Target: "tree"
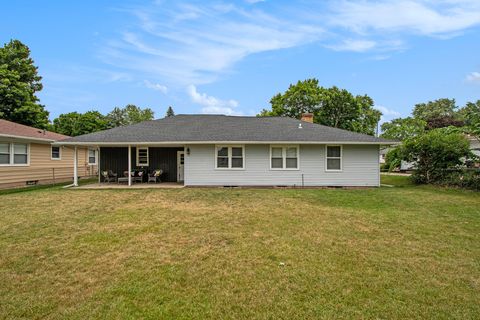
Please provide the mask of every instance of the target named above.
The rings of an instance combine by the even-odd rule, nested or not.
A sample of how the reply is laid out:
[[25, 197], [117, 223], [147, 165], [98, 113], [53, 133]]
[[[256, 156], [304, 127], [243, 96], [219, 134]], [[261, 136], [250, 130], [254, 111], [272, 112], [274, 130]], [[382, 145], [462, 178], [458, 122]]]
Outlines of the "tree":
[[299, 81], [294, 85], [290, 85], [288, 89], [282, 94], [276, 94], [270, 101], [272, 108], [271, 110], [262, 110], [259, 116], [285, 116], [300, 119], [303, 113], [314, 113], [314, 122], [333, 127], [369, 134], [374, 134], [377, 124], [380, 119], [381, 113], [377, 110], [373, 109], [373, 100], [367, 96], [355, 96], [346, 90], [335, 87], [329, 88], [320, 87], [317, 79], [308, 79], [303, 81]]
[[109, 122], [109, 127], [114, 128], [112, 127], [117, 127], [121, 126], [126, 125], [126, 114], [125, 109], [119, 108], [120, 107], [115, 107], [111, 112], [107, 114], [107, 118]]
[[459, 110], [459, 113], [462, 117], [464, 121], [465, 127], [465, 131], [480, 140], [480, 100], [478, 100], [474, 103], [469, 101], [463, 108]]
[[402, 150], [403, 159], [410, 162], [415, 161], [416, 165], [416, 169], [413, 175], [413, 179], [418, 183], [432, 183], [441, 181], [448, 173], [447, 170], [464, 164], [465, 161], [472, 157], [468, 140], [461, 133], [451, 132], [441, 129], [435, 129], [418, 136], [405, 140]]
[[285, 116], [300, 119], [303, 113], [316, 113], [321, 102], [321, 97], [323, 93], [323, 88], [320, 87], [317, 79], [307, 79], [303, 81], [299, 81], [294, 85], [290, 85], [284, 94], [278, 94], [272, 97], [271, 102], [272, 110], [262, 110], [261, 115], [280, 116]]
[[432, 119], [440, 118], [445, 117], [450, 117], [455, 118], [457, 115], [456, 111], [457, 107], [456, 104], [455, 99], [450, 99], [442, 98], [444, 99], [439, 99], [425, 103], [420, 103], [415, 105], [412, 114], [414, 118], [423, 120], [427, 122]]
[[29, 48], [18, 40], [12, 40], [0, 49], [0, 118], [19, 123], [40, 128], [46, 128], [49, 122], [48, 117], [49, 113], [45, 110], [44, 106], [39, 104], [35, 93], [42, 89], [41, 78], [38, 74], [38, 68], [34, 65], [34, 61], [30, 56], [30, 52]]
[[61, 114], [58, 118], [54, 119], [53, 124], [53, 130], [59, 133], [70, 136], [76, 136], [90, 133], [103, 130], [108, 129], [109, 125], [108, 119], [98, 111], [88, 111], [83, 114], [75, 112], [65, 114]]
[[400, 118], [394, 119], [389, 122], [386, 122], [381, 125], [381, 130], [382, 132], [381, 137], [389, 139], [394, 139], [402, 141], [408, 138], [412, 138], [425, 132], [425, 128], [427, 124], [424, 120], [409, 117], [405, 118]]
[[133, 124], [149, 120], [153, 120], [154, 116], [154, 112], [149, 108], [142, 109], [132, 104], [129, 104], [123, 108], [116, 107], [106, 116], [110, 127], [114, 127]]
[[170, 106], [169, 106], [166, 112], [166, 117], [170, 117], [175, 116], [175, 114], [173, 108]]

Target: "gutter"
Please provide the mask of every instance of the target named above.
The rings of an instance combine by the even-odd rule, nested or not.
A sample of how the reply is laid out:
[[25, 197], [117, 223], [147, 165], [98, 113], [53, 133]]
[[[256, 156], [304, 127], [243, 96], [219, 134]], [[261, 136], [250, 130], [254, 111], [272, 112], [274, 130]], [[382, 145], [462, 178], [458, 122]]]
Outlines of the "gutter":
[[56, 146], [68, 145], [75, 146], [123, 146], [134, 145], [138, 146], [173, 145], [194, 145], [217, 144], [289, 144], [303, 144], [314, 145], [321, 144], [350, 145], [398, 145], [402, 142], [391, 141], [389, 142], [370, 142], [348, 141], [179, 141], [157, 142], [140, 142], [134, 141], [126, 142], [100, 142], [96, 141], [86, 142], [67, 142], [57, 141], [52, 144]]

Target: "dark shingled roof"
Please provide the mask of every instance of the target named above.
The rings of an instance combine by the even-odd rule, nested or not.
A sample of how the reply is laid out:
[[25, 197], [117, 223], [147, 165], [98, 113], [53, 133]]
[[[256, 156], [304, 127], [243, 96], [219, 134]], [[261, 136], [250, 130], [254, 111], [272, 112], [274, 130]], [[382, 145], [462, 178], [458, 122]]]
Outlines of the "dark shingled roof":
[[295, 119], [284, 117], [263, 117], [241, 116], [209, 115], [179, 115], [161, 119], [143, 122], [136, 124], [79, 136], [60, 141], [70, 143], [78, 142], [83, 143], [114, 143], [129, 142], [133, 143], [192, 142], [226, 142], [230, 141], [241, 142], [320, 142], [383, 143], [387, 144], [397, 142], [367, 135], [316, 124], [305, 122]]

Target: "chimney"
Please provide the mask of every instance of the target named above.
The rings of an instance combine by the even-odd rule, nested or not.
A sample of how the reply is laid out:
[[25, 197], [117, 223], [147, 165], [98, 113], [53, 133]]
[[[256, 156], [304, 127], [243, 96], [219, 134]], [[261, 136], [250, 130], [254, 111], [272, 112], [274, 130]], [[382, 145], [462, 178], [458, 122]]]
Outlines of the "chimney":
[[301, 119], [301, 121], [312, 123], [313, 123], [313, 113], [303, 113]]

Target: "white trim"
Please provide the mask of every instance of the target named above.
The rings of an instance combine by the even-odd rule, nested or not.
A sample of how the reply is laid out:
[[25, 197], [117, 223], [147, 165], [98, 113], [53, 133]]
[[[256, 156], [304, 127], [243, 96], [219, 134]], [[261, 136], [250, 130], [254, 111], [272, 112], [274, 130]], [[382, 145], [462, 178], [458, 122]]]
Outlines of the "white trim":
[[[87, 159], [88, 165], [97, 165], [98, 161], [97, 162], [98, 158], [98, 153], [97, 149], [92, 148], [88, 148], [87, 151]], [[94, 151], [95, 163], [90, 163], [90, 151]]]
[[[127, 169], [128, 175], [128, 186], [131, 186], [132, 184], [131, 167], [131, 145], [128, 145], [128, 171]], [[138, 148], [137, 149], [138, 151]]]
[[[245, 170], [245, 145], [239, 144], [240, 145], [225, 144], [223, 145], [215, 145], [214, 152], [214, 156], [215, 170]], [[242, 168], [232, 167], [232, 148], [242, 148]], [[227, 148], [228, 152], [227, 156], [228, 160], [228, 167], [218, 167], [218, 159], [217, 154], [218, 148], [223, 148], [223, 147]]]
[[[26, 167], [30, 166], [30, 151], [31, 153], [30, 147], [30, 143], [24, 142], [3, 142], [1, 143], [5, 143], [9, 144], [10, 153], [9, 154], [9, 163], [7, 164], [0, 164], [0, 167]], [[16, 144], [23, 144], [27, 146], [27, 163], [23, 164], [15, 164], [14, 161], [14, 145]]]
[[[62, 147], [60, 146], [49, 145], [51, 146], [51, 160], [58, 161], [56, 160], [61, 160], [62, 156]], [[59, 158], [53, 158], [53, 149], [54, 147], [59, 149]]]
[[[270, 170], [275, 171], [296, 171], [300, 170], [300, 146], [298, 145], [286, 144], [288, 145], [280, 145], [272, 144], [270, 145], [269, 164]], [[286, 168], [286, 149], [289, 148], [296, 148], [297, 152], [297, 167], [295, 168]], [[272, 148], [282, 148], [282, 168], [272, 168]]]
[[76, 145], [74, 148], [74, 160], [73, 158], [74, 164], [74, 179], [73, 184], [74, 186], [78, 186], [78, 151]]
[[[325, 171], [328, 172], [342, 172], [343, 170], [343, 147], [344, 146], [336, 144], [338, 145], [325, 145]], [[328, 157], [328, 147], [340, 147], [340, 157]], [[328, 169], [328, 159], [339, 159], [340, 161], [340, 169]]]
[[[239, 145], [237, 144], [245, 145], [250, 144], [257, 145], [280, 144], [296, 144], [300, 145], [304, 144], [309, 145], [322, 145], [326, 144], [335, 145], [398, 145], [402, 142], [369, 142], [347, 141], [188, 141], [144, 142], [138, 141], [140, 142], [134, 142], [137, 146], [151, 146], [174, 145], [184, 145], [188, 144], [193, 145], [209, 145], [213, 144], [222, 145]], [[133, 142], [94, 142], [95, 141], [87, 142], [64, 142], [59, 141], [52, 143], [55, 145], [68, 145], [91, 146], [129, 146], [127, 145]]]
[[[53, 143], [57, 140], [49, 139], [39, 138], [24, 136], [13, 135], [7, 134], [0, 134], [0, 137], [10, 138], [17, 139], [21, 139], [31, 141], [37, 141]], [[65, 137], [66, 140], [69, 137]]]
[[[136, 149], [136, 166], [139, 167], [149, 166], [149, 147], [147, 146], [137, 146]], [[147, 151], [147, 156], [146, 154], [147, 160], [147, 162], [145, 163], [140, 164], [139, 161], [139, 153], [140, 149], [146, 149]]]

